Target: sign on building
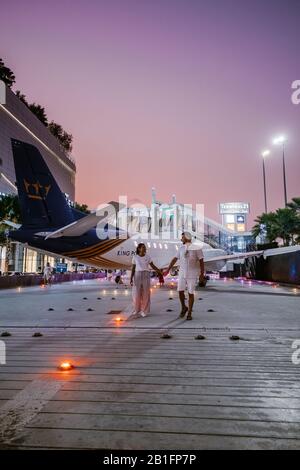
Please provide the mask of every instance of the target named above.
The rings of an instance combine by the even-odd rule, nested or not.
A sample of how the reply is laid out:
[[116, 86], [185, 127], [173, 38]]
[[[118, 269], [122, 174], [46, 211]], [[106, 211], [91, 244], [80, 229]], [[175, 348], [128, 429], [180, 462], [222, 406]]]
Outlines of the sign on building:
[[57, 263], [56, 266], [56, 272], [58, 272], [62, 273], [67, 272], [67, 263]]
[[245, 202], [231, 202], [229, 203], [219, 203], [219, 212], [221, 215], [226, 214], [249, 214], [250, 212], [250, 204]]

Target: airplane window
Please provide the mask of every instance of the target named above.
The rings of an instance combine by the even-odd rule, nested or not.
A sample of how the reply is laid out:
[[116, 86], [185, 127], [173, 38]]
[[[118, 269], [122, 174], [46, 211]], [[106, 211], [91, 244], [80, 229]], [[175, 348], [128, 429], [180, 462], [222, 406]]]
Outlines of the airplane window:
[[157, 247], [156, 243], [153, 243], [153, 247], [156, 248]]
[[162, 248], [162, 244], [160, 242], [159, 246], [161, 250]]
[[147, 242], [148, 249], [149, 248], [151, 247], [151, 243]]
[[165, 249], [168, 249], [168, 245], [166, 244], [164, 245]]

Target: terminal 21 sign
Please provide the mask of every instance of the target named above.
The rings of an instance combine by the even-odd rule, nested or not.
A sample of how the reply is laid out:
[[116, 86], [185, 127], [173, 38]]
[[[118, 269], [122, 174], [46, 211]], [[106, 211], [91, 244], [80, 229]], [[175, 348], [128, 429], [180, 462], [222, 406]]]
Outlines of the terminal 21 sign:
[[250, 210], [250, 206], [249, 203], [243, 202], [233, 202], [229, 203], [219, 203], [219, 214], [249, 214]]

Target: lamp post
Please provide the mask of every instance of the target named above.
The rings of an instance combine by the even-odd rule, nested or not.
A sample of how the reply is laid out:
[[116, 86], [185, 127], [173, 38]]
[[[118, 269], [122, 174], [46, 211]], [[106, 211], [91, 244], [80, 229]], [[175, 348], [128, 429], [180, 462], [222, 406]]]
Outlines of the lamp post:
[[285, 144], [287, 141], [286, 137], [282, 135], [277, 137], [273, 140], [273, 144], [276, 145], [281, 145], [282, 147], [282, 159], [283, 173], [284, 193], [284, 197], [285, 207], [287, 207], [287, 191], [286, 176], [285, 157]]
[[264, 199], [265, 209], [265, 213], [267, 213], [267, 199], [266, 182], [265, 164], [265, 158], [270, 154], [270, 150], [265, 150], [261, 153], [263, 164], [263, 175], [264, 193]]

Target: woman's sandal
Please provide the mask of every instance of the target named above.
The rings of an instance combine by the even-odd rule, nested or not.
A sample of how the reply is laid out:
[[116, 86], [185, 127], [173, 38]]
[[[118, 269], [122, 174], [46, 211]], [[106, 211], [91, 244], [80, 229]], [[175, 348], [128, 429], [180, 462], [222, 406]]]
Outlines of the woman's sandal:
[[186, 314], [188, 310], [188, 307], [185, 307], [185, 309], [181, 311], [180, 315], [178, 316], [181, 318], [183, 318]]
[[192, 319], [192, 314], [190, 311], [187, 316], [186, 320], [192, 320], [193, 318]]

